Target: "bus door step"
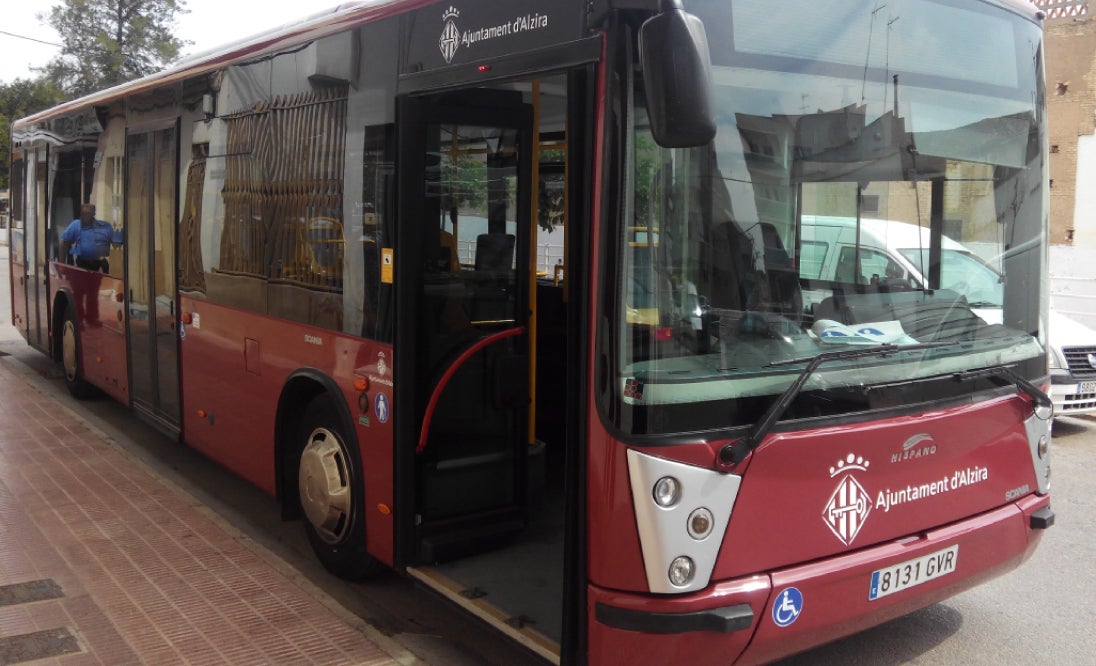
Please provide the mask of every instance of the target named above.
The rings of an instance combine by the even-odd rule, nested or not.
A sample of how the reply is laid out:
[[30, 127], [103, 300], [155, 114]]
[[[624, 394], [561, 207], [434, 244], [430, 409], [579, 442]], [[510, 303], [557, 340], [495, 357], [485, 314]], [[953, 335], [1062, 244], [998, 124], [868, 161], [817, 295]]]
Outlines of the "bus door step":
[[513, 536], [524, 530], [526, 522], [522, 516], [508, 512], [497, 516], [480, 516], [474, 520], [446, 521], [446, 524], [423, 525], [420, 534], [417, 560], [423, 562], [437, 563], [449, 561], [473, 554], [492, 550], [507, 544]]

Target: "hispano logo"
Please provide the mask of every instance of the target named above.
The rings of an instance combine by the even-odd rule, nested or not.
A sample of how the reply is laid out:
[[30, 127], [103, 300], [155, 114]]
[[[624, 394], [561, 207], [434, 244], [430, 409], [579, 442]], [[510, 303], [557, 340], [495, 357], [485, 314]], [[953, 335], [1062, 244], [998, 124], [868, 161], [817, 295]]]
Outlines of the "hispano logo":
[[872, 509], [872, 501], [868, 493], [852, 474], [853, 471], [866, 472], [870, 465], [869, 461], [850, 453], [846, 458], [838, 461], [836, 465], [830, 468], [830, 477], [834, 478], [843, 475], [837, 487], [831, 496], [823, 512], [823, 520], [835, 535], [846, 545], [851, 545]]

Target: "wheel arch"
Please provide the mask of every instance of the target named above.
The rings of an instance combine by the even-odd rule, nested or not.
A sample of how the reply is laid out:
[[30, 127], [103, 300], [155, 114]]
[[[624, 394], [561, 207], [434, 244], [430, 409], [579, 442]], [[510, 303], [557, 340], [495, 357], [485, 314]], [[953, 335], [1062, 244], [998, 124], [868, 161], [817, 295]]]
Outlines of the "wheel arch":
[[295, 519], [302, 515], [297, 502], [295, 462], [292, 456], [297, 445], [292, 438], [304, 413], [303, 406], [318, 396], [327, 394], [332, 397], [348, 446], [360, 451], [359, 445], [348, 405], [336, 382], [330, 376], [315, 368], [301, 368], [292, 373], [285, 382], [277, 404], [275, 430], [275, 483], [276, 497], [282, 506], [282, 519]]

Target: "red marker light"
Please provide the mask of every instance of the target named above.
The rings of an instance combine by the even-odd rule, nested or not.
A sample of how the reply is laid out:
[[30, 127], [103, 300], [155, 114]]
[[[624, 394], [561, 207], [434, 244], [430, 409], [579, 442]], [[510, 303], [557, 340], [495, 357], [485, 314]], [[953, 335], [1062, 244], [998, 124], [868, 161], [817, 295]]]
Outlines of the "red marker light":
[[491, 70], [491, 66], [487, 65], [481, 65], [477, 67], [477, 69], [479, 73], [485, 73], [490, 71]]

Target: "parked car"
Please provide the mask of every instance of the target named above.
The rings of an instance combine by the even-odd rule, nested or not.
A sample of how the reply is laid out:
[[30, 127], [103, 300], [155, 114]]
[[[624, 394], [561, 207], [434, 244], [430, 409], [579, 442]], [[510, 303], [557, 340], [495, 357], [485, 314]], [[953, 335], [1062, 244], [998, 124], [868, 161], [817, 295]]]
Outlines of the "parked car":
[[1051, 395], [1056, 416], [1073, 415], [1096, 412], [1096, 331], [1051, 309], [1049, 321], [1049, 340], [1048, 359], [1051, 375]]
[[[862, 219], [858, 235], [855, 219], [846, 217], [804, 215], [802, 227], [802, 254], [800, 276], [806, 284], [804, 303], [808, 308], [832, 294], [832, 284], [870, 284], [901, 288], [924, 289], [923, 267], [929, 264], [930, 229], [903, 222], [868, 218]], [[942, 289], [950, 289], [965, 296], [972, 311], [988, 323], [1000, 323], [1003, 298], [1002, 276], [963, 244], [944, 236], [941, 243]]]
[[[859, 275], [852, 275], [857, 237], [855, 220], [841, 217], [803, 216], [803, 257], [800, 269], [802, 277], [822, 285], [822, 289], [805, 290], [805, 304], [810, 308], [832, 292], [824, 288], [830, 282], [861, 282], [885, 280], [905, 283], [918, 290], [924, 282], [919, 267], [928, 263], [929, 229], [902, 222], [870, 219], [862, 220], [860, 232]], [[1057, 416], [1096, 412], [1096, 331], [1051, 309], [1048, 324], [1048, 361], [1052, 382], [1050, 394]], [[971, 309], [988, 323], [1001, 323], [1002, 291], [1000, 274], [962, 244], [944, 236], [942, 243], [944, 289], [952, 288], [966, 295]]]

